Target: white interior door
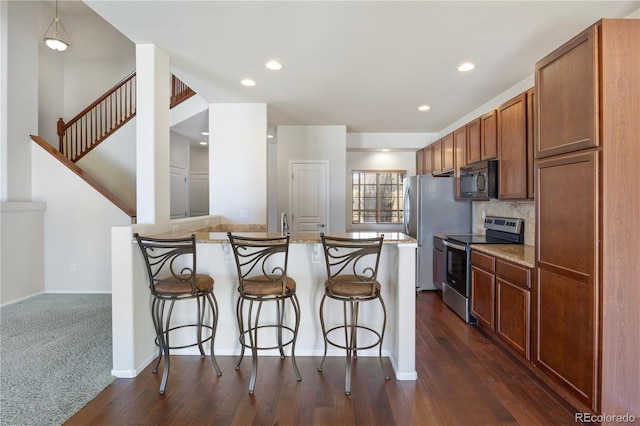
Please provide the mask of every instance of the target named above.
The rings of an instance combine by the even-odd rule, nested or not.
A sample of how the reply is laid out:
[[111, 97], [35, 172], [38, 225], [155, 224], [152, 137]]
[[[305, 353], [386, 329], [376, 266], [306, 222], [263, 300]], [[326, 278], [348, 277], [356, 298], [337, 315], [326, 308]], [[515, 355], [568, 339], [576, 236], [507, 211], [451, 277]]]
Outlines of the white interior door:
[[183, 218], [187, 216], [187, 177], [186, 170], [178, 167], [170, 166], [170, 219]]
[[327, 170], [329, 165], [325, 162], [294, 162], [291, 166], [291, 170], [292, 180], [290, 225], [292, 233], [303, 232], [319, 232], [328, 231], [328, 177]]

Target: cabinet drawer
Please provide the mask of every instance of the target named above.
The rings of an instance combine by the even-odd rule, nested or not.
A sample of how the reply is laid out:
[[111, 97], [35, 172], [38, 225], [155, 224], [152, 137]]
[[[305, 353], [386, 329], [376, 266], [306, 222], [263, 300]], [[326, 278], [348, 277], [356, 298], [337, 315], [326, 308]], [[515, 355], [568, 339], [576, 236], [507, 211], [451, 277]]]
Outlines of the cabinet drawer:
[[473, 265], [486, 270], [490, 272], [495, 272], [495, 263], [496, 261], [494, 257], [481, 253], [472, 250], [471, 257], [471, 261], [472, 265]]
[[496, 264], [496, 275], [497, 275], [523, 287], [530, 289], [531, 287], [531, 276], [530, 269], [520, 266], [516, 265], [512, 263], [497, 259]]

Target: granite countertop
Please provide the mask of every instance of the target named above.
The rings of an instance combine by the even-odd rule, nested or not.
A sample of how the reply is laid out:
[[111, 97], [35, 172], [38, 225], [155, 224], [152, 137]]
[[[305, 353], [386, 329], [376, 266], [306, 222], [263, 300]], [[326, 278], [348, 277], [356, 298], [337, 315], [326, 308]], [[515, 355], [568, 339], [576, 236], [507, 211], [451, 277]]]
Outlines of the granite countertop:
[[535, 247], [530, 245], [516, 244], [472, 244], [471, 246], [473, 250], [487, 254], [530, 268], [534, 268], [535, 264]]
[[[229, 242], [226, 232], [217, 231], [212, 232], [200, 230], [175, 233], [166, 233], [153, 236], [156, 238], [183, 238], [188, 237], [192, 234], [195, 234], [197, 243], [215, 243], [219, 244]], [[397, 232], [354, 232], [350, 233], [327, 233], [327, 235], [338, 237], [353, 238], [374, 238], [384, 234], [384, 243], [417, 243], [416, 239], [405, 234]], [[312, 244], [321, 242], [320, 233], [300, 233], [291, 235], [290, 243], [295, 244]], [[284, 235], [279, 233], [255, 232], [236, 231], [232, 232], [236, 235], [264, 238], [265, 237], [278, 237]]]

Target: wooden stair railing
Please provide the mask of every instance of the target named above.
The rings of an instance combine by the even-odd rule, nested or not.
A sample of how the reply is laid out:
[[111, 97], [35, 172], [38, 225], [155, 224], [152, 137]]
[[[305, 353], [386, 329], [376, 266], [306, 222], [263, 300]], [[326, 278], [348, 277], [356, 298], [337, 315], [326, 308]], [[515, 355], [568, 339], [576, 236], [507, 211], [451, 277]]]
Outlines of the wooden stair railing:
[[128, 206], [118, 197], [93, 178], [85, 173], [83, 170], [60, 152], [55, 149], [54, 147], [41, 137], [34, 135], [30, 135], [32, 140], [43, 148], [71, 170], [73, 172], [95, 189], [107, 199], [131, 218], [131, 223], [136, 223], [136, 210]]
[[[75, 163], [130, 120], [136, 115], [136, 75], [135, 70], [104, 94], [66, 124], [61, 117], [57, 123], [57, 132], [59, 139], [59, 150], [66, 158]], [[194, 91], [172, 74], [170, 106], [172, 108], [194, 95]]]

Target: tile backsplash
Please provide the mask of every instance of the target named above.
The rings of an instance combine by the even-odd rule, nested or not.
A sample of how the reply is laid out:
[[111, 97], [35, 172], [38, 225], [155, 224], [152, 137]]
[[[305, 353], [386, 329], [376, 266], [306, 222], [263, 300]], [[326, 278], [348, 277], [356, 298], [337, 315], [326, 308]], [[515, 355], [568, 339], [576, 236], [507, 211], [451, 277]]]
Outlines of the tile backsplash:
[[534, 202], [508, 202], [496, 200], [491, 200], [487, 201], [472, 201], [472, 232], [482, 234], [485, 232], [484, 225], [484, 217], [488, 215], [506, 217], [523, 218], [525, 222], [525, 244], [530, 245], [535, 245], [535, 206]]

